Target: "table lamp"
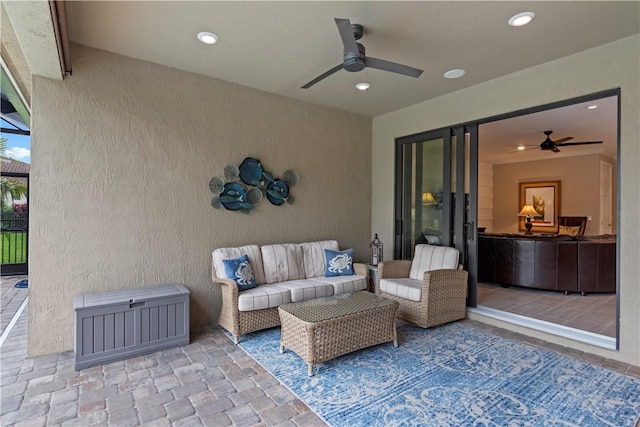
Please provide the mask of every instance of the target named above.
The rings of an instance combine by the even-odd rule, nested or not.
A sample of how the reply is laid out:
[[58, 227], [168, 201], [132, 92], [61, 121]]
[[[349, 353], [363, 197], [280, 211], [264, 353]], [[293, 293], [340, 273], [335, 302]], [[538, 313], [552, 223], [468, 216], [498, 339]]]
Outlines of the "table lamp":
[[517, 215], [522, 217], [522, 216], [526, 217], [525, 222], [525, 226], [526, 230], [525, 234], [532, 234], [531, 230], [533, 225], [531, 222], [531, 218], [539, 215], [537, 211], [534, 209], [532, 205], [524, 205], [523, 209]]

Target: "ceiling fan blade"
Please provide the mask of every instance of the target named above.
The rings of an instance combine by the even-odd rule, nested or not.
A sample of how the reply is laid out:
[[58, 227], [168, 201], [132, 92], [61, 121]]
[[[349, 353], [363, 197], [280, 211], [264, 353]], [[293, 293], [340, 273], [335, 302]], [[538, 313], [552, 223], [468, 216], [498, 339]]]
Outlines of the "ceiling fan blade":
[[392, 62], [376, 58], [370, 57], [366, 57], [365, 60], [366, 66], [369, 67], [382, 70], [396, 73], [401, 74], [412, 77], [417, 78], [423, 73], [423, 70]]
[[569, 140], [573, 139], [573, 137], [567, 137], [563, 138], [553, 141], [555, 144], [559, 144]]
[[551, 151], [555, 153], [557, 153], [561, 151], [556, 147], [554, 147], [554, 148], [549, 151]]
[[344, 53], [349, 53], [356, 57], [359, 57], [359, 51], [353, 29], [349, 19], [334, 18], [340, 34], [344, 47]]
[[558, 146], [569, 146], [584, 145], [597, 144], [601, 144], [604, 142], [602, 141], [590, 141], [588, 142], [579, 142], [565, 143], [555, 144]]
[[320, 81], [333, 74], [343, 68], [343, 64], [341, 63], [317, 77], [305, 84], [305, 85], [300, 88], [305, 89], [307, 89], [314, 85]]

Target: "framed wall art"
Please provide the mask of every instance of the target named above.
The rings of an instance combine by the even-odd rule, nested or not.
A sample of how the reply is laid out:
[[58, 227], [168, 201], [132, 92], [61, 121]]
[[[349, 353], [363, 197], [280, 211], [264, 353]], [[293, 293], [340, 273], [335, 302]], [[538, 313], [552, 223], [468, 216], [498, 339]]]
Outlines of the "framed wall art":
[[[558, 217], [560, 214], [560, 187], [561, 181], [552, 181], [528, 182], [520, 183], [518, 212], [526, 205], [531, 205], [538, 215], [531, 217], [532, 228], [531, 232], [550, 233], [557, 233], [558, 229]], [[525, 226], [526, 218], [521, 216], [519, 219], [519, 230], [522, 231], [526, 230]]]

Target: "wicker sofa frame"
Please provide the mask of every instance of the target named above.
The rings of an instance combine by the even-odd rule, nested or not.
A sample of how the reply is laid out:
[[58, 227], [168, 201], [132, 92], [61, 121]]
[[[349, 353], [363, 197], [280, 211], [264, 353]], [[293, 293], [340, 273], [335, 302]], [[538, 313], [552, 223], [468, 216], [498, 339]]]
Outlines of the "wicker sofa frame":
[[[466, 318], [466, 305], [468, 272], [463, 270], [463, 266], [459, 264], [458, 269], [448, 269], [428, 271], [424, 273], [421, 291], [421, 301], [413, 301], [380, 291], [380, 295], [398, 302], [399, 306], [397, 314], [398, 319], [426, 328]], [[378, 265], [379, 280], [397, 278], [409, 278], [412, 261], [406, 260], [395, 260], [393, 261], [386, 261]]]
[[[219, 284], [221, 289], [222, 299], [222, 305], [218, 320], [218, 324], [228, 331], [233, 335], [234, 343], [239, 343], [239, 336], [252, 332], [273, 327], [280, 326], [280, 319], [277, 307], [247, 311], [239, 311], [238, 306], [239, 289], [236, 282], [230, 279], [222, 278], [217, 277], [215, 270], [212, 266], [212, 280], [214, 284]], [[368, 267], [364, 264], [354, 262], [353, 266], [355, 275], [368, 277], [369, 272]]]

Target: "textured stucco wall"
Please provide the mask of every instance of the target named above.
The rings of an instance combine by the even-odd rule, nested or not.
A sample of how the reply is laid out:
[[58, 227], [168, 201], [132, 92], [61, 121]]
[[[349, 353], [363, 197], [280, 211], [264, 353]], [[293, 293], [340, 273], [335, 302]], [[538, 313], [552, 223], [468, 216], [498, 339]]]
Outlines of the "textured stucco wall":
[[[544, 64], [543, 64], [391, 113], [373, 118], [373, 173], [372, 226], [383, 241], [392, 241], [393, 226], [394, 138], [493, 116], [614, 88], [621, 88], [621, 143], [618, 155], [620, 163], [619, 177], [620, 207], [617, 229], [620, 246], [620, 351], [610, 351], [550, 335], [483, 318], [481, 320], [560, 344], [640, 366], [640, 264], [638, 256], [640, 252], [640, 230], [637, 226], [637, 217], [640, 210], [640, 120], [640, 34]], [[391, 256], [393, 247], [385, 245], [385, 257]]]
[[[371, 119], [246, 88], [241, 86], [77, 45], [73, 47], [74, 73], [63, 82], [34, 77], [31, 188], [29, 356], [73, 349], [73, 295], [138, 286], [172, 283], [184, 284], [191, 292], [191, 326], [216, 322], [220, 304], [219, 290], [210, 282], [211, 252], [217, 247], [285, 242], [298, 242], [334, 238], [344, 247], [355, 247], [357, 261], [366, 261], [371, 234]], [[296, 197], [295, 205], [274, 206], [265, 201], [250, 215], [211, 208], [208, 182], [213, 175], [222, 175], [225, 165], [238, 164], [247, 156], [259, 157], [266, 169], [279, 176], [289, 167], [298, 171], [301, 182], [291, 190]]]

